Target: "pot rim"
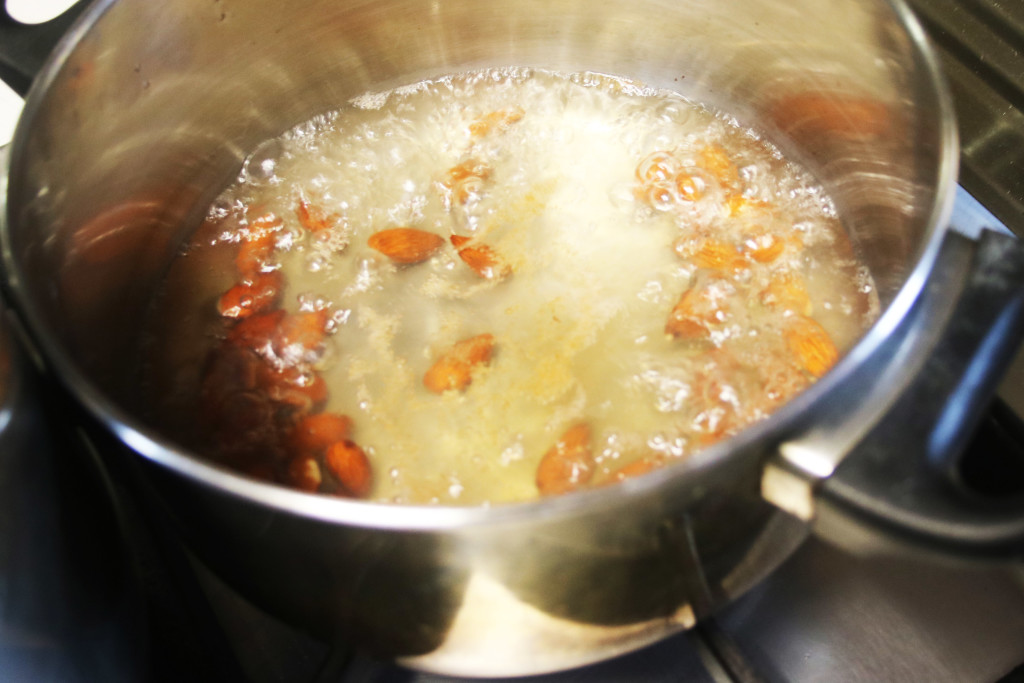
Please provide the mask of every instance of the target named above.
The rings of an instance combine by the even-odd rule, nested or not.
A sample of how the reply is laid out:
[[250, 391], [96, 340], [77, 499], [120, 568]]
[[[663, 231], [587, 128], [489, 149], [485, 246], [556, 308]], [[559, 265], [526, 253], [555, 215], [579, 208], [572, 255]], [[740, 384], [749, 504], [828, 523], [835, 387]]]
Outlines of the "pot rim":
[[78, 43], [117, 0], [99, 0], [85, 10], [56, 47], [31, 87], [11, 145], [2, 165], [7, 172], [0, 179], [0, 245], [8, 292], [26, 331], [53, 372], [89, 413], [136, 453], [176, 474], [218, 491], [278, 511], [325, 522], [365, 528], [428, 532], [527, 522], [543, 517], [549, 520], [589, 514], [594, 508], [625, 506], [664, 488], [700, 486], [711, 476], [731, 466], [742, 453], [770, 451], [792, 434], [809, 408], [851, 377], [902, 321], [929, 278], [951, 215], [958, 170], [958, 140], [952, 99], [936, 55], [921, 26], [903, 0], [885, 0], [907, 34], [931, 84], [939, 110], [939, 163], [934, 198], [926, 219], [926, 230], [916, 263], [897, 294], [872, 327], [826, 375], [767, 418], [742, 430], [739, 434], [667, 466], [611, 486], [578, 491], [554, 497], [484, 506], [440, 506], [395, 504], [360, 501], [291, 490], [275, 484], [264, 483], [207, 462], [152, 430], [115, 404], [81, 373], [33, 306], [11, 246], [6, 183], [19, 159], [43, 98]]

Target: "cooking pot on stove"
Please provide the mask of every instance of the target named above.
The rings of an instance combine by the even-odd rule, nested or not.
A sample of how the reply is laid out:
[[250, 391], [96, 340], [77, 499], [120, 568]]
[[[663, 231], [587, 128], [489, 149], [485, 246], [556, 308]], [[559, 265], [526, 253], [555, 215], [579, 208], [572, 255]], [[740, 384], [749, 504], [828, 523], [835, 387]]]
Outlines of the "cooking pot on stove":
[[[99, 0], [82, 13], [35, 80], [11, 148], [2, 237], [6, 287], [38, 358], [130, 452], [143, 491], [165, 506], [198, 556], [245, 596], [296, 626], [428, 670], [467, 675], [517, 675], [569, 668], [632, 650], [690, 626], [758, 582], [798, 546], [812, 527], [846, 545], [886, 538], [959, 557], [1016, 557], [1024, 548], [1024, 504], [972, 496], [956, 484], [956, 454], [1022, 333], [1024, 252], [1011, 237], [964, 235], [946, 226], [955, 188], [957, 147], [951, 102], [921, 29], [901, 1], [795, 0], [479, 1], [469, 0], [178, 0]], [[388, 506], [299, 493], [250, 480], [198, 459], [136, 418], [138, 327], [162, 275], [211, 202], [258, 144], [357, 95], [461, 70], [502, 64], [602, 72], [643, 80], [723, 107], [805, 162], [832, 195], [854, 244], [875, 278], [884, 309], [880, 319], [830, 373], [771, 417], [679, 464], [609, 487], [539, 501], [483, 508]], [[868, 126], [834, 123], [852, 101], [868, 101], [881, 116]], [[803, 93], [825, 103], [797, 117], [782, 115], [784, 97]]]

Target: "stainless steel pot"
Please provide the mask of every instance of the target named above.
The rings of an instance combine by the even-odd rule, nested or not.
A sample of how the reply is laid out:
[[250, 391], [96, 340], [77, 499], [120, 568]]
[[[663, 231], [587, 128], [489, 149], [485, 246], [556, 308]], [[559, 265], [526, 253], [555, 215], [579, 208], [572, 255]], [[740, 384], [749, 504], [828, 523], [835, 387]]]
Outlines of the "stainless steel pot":
[[[244, 594], [277, 615], [325, 637], [349, 640], [415, 667], [463, 675], [516, 675], [570, 668], [640, 647], [691, 625], [760, 580], [792, 552], [819, 519], [842, 541], [889, 524], [924, 543], [963, 554], [1015, 555], [1023, 547], [1024, 514], [948, 492], [928, 463], [946, 463], [1020, 331], [1022, 252], [1012, 241], [986, 237], [980, 245], [945, 228], [956, 176], [956, 142], [950, 102], [920, 28], [900, 2], [833, 0], [638, 1], [526, 0], [502, 4], [477, 0], [218, 0], [100, 0], [83, 13], [34, 83], [11, 150], [3, 242], [7, 286], [38, 354], [101, 423], [137, 454], [143, 487], [166, 506], [199, 556]], [[757, 126], [815, 170], [835, 200], [858, 251], [872, 269], [885, 309], [881, 319], [835, 369], [776, 415], [678, 465], [609, 488], [496, 508], [395, 507], [312, 496], [258, 483], [204, 463], [134, 417], [139, 322], [166, 268], [213, 198], [259, 143], [358, 94], [464, 69], [510, 64], [623, 75], [710, 100]], [[824, 120], [854, 101], [868, 101], [879, 116], [869, 125]], [[785, 116], [785, 97], [810, 92], [831, 104], [800, 117]]]

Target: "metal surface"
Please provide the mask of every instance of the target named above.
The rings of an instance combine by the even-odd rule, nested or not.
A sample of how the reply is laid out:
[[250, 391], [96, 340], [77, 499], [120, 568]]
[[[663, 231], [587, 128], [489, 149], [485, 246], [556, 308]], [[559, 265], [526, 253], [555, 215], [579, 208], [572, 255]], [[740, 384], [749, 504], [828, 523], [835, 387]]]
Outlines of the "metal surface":
[[72, 446], [73, 434], [62, 426], [58, 415], [12, 334], [10, 322], [0, 301], [0, 417], [0, 679], [7, 681], [56, 681], [83, 683], [96, 680], [119, 681], [138, 680], [142, 669], [143, 616], [123, 534], [104, 470]]
[[992, 0], [912, 0], [911, 4], [937, 47], [955, 99], [962, 145], [960, 183], [990, 211], [1020, 235], [1024, 227], [1024, 67], [1024, 52], [1020, 49], [1024, 38], [1024, 7], [1021, 3]]
[[[431, 670], [502, 675], [572, 667], [637, 648], [678, 631], [755, 584], [801, 541], [806, 528], [759, 498], [760, 464], [782, 439], [815, 427], [833, 432], [831, 460], [886, 407], [884, 386], [852, 398], [845, 388], [864, 381], [866, 360], [887, 342], [923, 285], [936, 256], [955, 177], [955, 147], [949, 105], [915, 24], [885, 2], [640, 3], [522, 2], [516, 4], [397, 2], [220, 3], [126, 0], [94, 4], [37, 81], [15, 139], [3, 247], [7, 274], [21, 312], [48, 361], [84, 403], [124, 441], [144, 455], [142, 482], [165, 502], [200, 555], [244, 594], [292, 622]], [[802, 157], [826, 183], [888, 306], [882, 320], [835, 370], [771, 419], [676, 466], [607, 490], [494, 509], [410, 508], [333, 500], [280, 490], [208, 466], [147, 429], [132, 414], [137, 323], [168, 262], [211, 198], [258, 142], [364, 91], [466, 68], [508, 63], [621, 74], [712, 98], [743, 118], [766, 122], [778, 143]], [[869, 98], [883, 114], [875, 125], [851, 129], [807, 117], [778, 116], [784, 97], [809, 92], [841, 105], [850, 98]]]
[[853, 556], [816, 541], [807, 544], [771, 580], [735, 606], [727, 609], [718, 621], [739, 645], [751, 666], [772, 683], [798, 683], [818, 681], [833, 683], [874, 683], [878, 681], [929, 681], [935, 683], [993, 683], [1024, 661], [1024, 580], [1019, 569], [972, 566], [945, 566], [903, 558], [868, 558]]

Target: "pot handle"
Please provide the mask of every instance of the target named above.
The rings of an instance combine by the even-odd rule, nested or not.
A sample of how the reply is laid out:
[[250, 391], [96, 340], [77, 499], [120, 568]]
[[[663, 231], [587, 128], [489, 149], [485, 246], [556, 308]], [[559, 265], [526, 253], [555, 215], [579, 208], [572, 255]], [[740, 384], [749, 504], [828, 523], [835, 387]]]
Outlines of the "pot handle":
[[[948, 326], [918, 372], [892, 406], [817, 490], [814, 502], [815, 531], [829, 540], [863, 551], [888, 550], [894, 545], [964, 557], [1008, 558], [1024, 556], [1024, 493], [1011, 496], [986, 495], [968, 489], [961, 475], [961, 458], [973, 458], [978, 452], [963, 453], [981, 419], [987, 415], [996, 388], [1024, 338], [1024, 244], [1010, 236], [984, 230], [977, 243], [958, 237], [943, 244], [943, 250], [959, 248], [974, 249], [967, 281], [952, 311]], [[1023, 427], [1008, 410], [1001, 418], [1012, 430]]]
[[81, 0], [60, 15], [46, 22], [34, 25], [23, 24], [10, 17], [4, 3], [0, 3], [0, 78], [21, 96], [25, 97], [35, 77], [41, 69], [50, 53], [77, 18], [89, 3]]

